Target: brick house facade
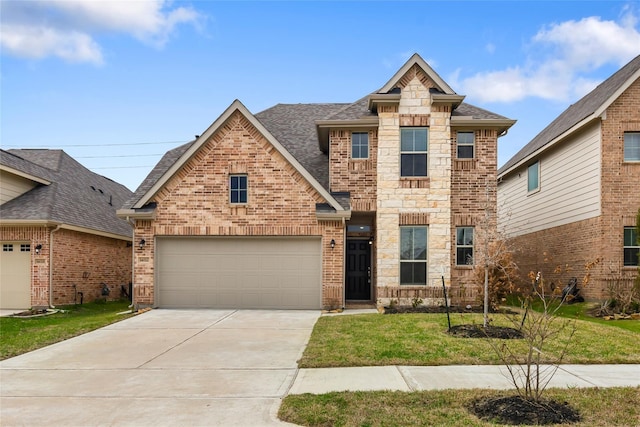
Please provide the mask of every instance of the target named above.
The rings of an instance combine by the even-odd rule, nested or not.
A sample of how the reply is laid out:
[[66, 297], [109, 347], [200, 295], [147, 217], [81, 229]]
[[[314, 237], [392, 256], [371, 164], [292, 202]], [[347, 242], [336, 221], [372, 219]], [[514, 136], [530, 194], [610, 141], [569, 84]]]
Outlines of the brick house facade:
[[[627, 139], [632, 135], [640, 135], [640, 55], [564, 112], [507, 163], [499, 172], [499, 186], [500, 226], [511, 238], [519, 267], [523, 273], [542, 271], [548, 281], [564, 286], [572, 276], [581, 280], [586, 274], [585, 265], [596, 260], [601, 260], [590, 272], [590, 281], [582, 290], [583, 296], [595, 300], [607, 299], [607, 286], [616, 282], [631, 284], [638, 273], [638, 267], [624, 263], [625, 234], [636, 225], [636, 215], [640, 206], [640, 149], [636, 155]], [[532, 192], [527, 192], [526, 167], [539, 164], [539, 188]], [[561, 266], [559, 272], [554, 272], [555, 266]]]
[[[3, 309], [25, 309], [88, 302], [99, 298], [118, 299], [123, 296], [121, 286], [125, 286], [127, 293], [132, 277], [131, 226], [115, 216], [116, 207], [133, 194], [123, 186], [91, 172], [60, 150], [3, 150], [0, 159], [1, 183], [3, 200], [0, 206], [0, 240], [2, 247], [0, 272], [2, 276], [0, 304]], [[109, 295], [103, 295], [104, 284], [109, 290]]]
[[[138, 305], [269, 308], [330, 308], [352, 303], [388, 303], [392, 298], [408, 304], [412, 298], [421, 298], [427, 305], [442, 301], [442, 279], [458, 303], [475, 299], [471, 266], [456, 262], [456, 237], [459, 227], [478, 228], [487, 211], [495, 213], [497, 140], [515, 121], [462, 102], [465, 97], [458, 95], [416, 54], [379, 90], [351, 104], [280, 104], [254, 115], [236, 100], [200, 137], [167, 153], [117, 215], [134, 221], [134, 299]], [[283, 260], [281, 276], [263, 277], [258, 266], [280, 261], [292, 247], [294, 252], [288, 264]], [[300, 301], [287, 297], [293, 291], [282, 284], [298, 278], [302, 289], [308, 281], [319, 284], [300, 290]], [[315, 272], [314, 262], [303, 254], [297, 256], [296, 242], [305, 242], [318, 260], [320, 272]], [[197, 258], [216, 268], [182, 267]], [[457, 134], [465, 132], [466, 151], [458, 151]], [[467, 250], [479, 253], [470, 236]], [[409, 133], [418, 141], [408, 149]], [[309, 271], [293, 266], [309, 262]], [[224, 275], [233, 286], [217, 279]], [[234, 274], [236, 264], [243, 269]]]

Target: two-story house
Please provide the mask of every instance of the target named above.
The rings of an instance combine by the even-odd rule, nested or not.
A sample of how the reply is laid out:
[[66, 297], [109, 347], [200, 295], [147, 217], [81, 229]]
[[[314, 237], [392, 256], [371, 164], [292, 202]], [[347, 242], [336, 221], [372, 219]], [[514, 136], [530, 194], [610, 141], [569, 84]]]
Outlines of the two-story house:
[[[600, 259], [599, 263], [591, 271], [590, 283], [581, 292], [590, 299], [606, 299], [608, 286], [625, 282], [630, 285], [637, 273], [639, 248], [635, 229], [637, 212], [640, 207], [640, 56], [638, 56], [561, 114], [525, 146], [500, 169], [498, 191], [499, 227], [510, 239], [516, 252], [515, 260], [523, 272], [542, 272], [549, 282], [564, 286], [571, 277], [583, 278], [586, 274], [585, 265]], [[554, 273], [556, 265], [562, 267]]]
[[134, 300], [137, 305], [168, 307], [333, 308], [353, 303], [387, 303], [394, 298], [405, 304], [418, 297], [426, 304], [442, 301], [443, 283], [448, 287], [452, 298], [460, 302], [476, 298], [471, 265], [479, 250], [473, 236], [486, 217], [493, 218], [485, 227], [496, 227], [497, 140], [515, 121], [465, 103], [417, 53], [379, 90], [349, 104], [280, 104], [254, 115], [240, 102], [235, 100], [207, 130], [191, 142], [166, 153], [118, 215], [134, 222]]

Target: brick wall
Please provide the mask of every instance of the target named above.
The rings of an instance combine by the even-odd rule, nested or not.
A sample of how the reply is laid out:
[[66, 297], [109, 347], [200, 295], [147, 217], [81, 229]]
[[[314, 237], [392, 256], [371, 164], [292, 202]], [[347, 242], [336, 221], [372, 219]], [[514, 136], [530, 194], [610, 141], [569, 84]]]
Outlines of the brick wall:
[[120, 286], [125, 285], [126, 289], [131, 281], [132, 248], [127, 246], [127, 242], [122, 240], [64, 229], [60, 229], [53, 234], [54, 249], [53, 256], [53, 305], [66, 305], [80, 302], [80, 296], [75, 294], [82, 291], [84, 302], [94, 301], [99, 298], [105, 298], [101, 293], [103, 282], [109, 287], [110, 293], [106, 298], [111, 301], [121, 298]]
[[[323, 305], [331, 305], [337, 297], [342, 301], [343, 275], [343, 238], [342, 223], [334, 221], [318, 221], [316, 214], [316, 204], [325, 202], [317, 192], [253, 126], [244, 116], [236, 112], [204, 143], [200, 149], [166, 184], [153, 199], [157, 204], [155, 221], [136, 221], [134, 245], [142, 239], [146, 241], [145, 248], [134, 250], [135, 302], [140, 305], [154, 305], [154, 236], [234, 236], [322, 236], [323, 264]], [[236, 173], [248, 174], [248, 204], [241, 206], [229, 204], [229, 175]], [[332, 251], [327, 243], [335, 239], [336, 246]]]
[[[78, 291], [84, 292], [84, 302], [92, 301], [100, 296], [100, 283], [105, 282], [109, 284], [111, 291], [109, 299], [118, 299], [120, 295], [120, 284], [128, 284], [131, 280], [131, 248], [126, 246], [126, 241], [63, 229], [53, 232], [53, 305], [73, 304], [75, 292], [72, 285], [76, 283]], [[23, 241], [31, 244], [31, 306], [49, 306], [50, 254], [50, 238], [53, 227], [7, 227], [0, 227], [0, 240], [11, 241]], [[43, 245], [40, 253], [36, 254], [35, 248], [38, 244]]]
[[[476, 288], [480, 285], [476, 283], [472, 267], [456, 265], [456, 227], [465, 226], [474, 226], [474, 257], [476, 265], [482, 264], [484, 243], [486, 238], [493, 239], [497, 237], [496, 231], [497, 217], [496, 207], [497, 183], [497, 141], [498, 137], [496, 129], [482, 129], [474, 131], [475, 138], [474, 159], [457, 159], [457, 129], [453, 128], [451, 134], [451, 154], [452, 158], [451, 187], [451, 237], [451, 258], [453, 266], [451, 276], [452, 286], [461, 286], [465, 288]], [[470, 297], [463, 303], [474, 303]], [[468, 295], [476, 295], [473, 291]]]
[[335, 129], [330, 131], [330, 163], [330, 186], [332, 192], [350, 192], [351, 209], [355, 212], [371, 212], [376, 210], [377, 169], [378, 149], [378, 134], [377, 129], [369, 130], [369, 159], [351, 159], [351, 132], [362, 132], [362, 130], [354, 129]]

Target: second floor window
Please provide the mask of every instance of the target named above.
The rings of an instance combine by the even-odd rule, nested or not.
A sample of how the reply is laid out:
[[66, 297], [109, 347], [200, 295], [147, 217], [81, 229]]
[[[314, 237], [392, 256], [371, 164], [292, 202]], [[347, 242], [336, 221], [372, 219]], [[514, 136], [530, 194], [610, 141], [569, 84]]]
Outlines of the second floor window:
[[624, 227], [624, 266], [639, 266], [639, 259], [640, 245], [638, 241], [637, 231], [636, 231], [635, 227]]
[[475, 137], [474, 132], [457, 132], [457, 159], [473, 159], [474, 155]]
[[351, 158], [356, 159], [365, 159], [369, 157], [369, 148], [368, 133], [364, 132], [353, 132], [351, 140]]
[[235, 204], [246, 204], [248, 197], [248, 177], [245, 175], [230, 175], [230, 203]]
[[403, 177], [427, 177], [427, 171], [428, 134], [428, 128], [401, 128], [400, 142], [401, 144], [401, 171], [400, 175]]
[[527, 188], [528, 192], [532, 192], [536, 191], [540, 189], [540, 162], [536, 162], [528, 166], [527, 177]]
[[624, 161], [640, 161], [640, 132], [624, 132]]

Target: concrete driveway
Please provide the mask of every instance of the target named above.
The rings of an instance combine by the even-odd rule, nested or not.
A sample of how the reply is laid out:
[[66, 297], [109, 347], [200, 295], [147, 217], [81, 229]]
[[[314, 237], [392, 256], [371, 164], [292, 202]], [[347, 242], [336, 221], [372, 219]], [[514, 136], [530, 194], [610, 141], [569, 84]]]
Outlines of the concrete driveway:
[[314, 311], [208, 310], [153, 310], [87, 334], [20, 356], [0, 362], [0, 426], [62, 425], [71, 426], [262, 426], [286, 425], [277, 420], [276, 414], [282, 398], [286, 395], [297, 373], [297, 364], [320, 312]]

